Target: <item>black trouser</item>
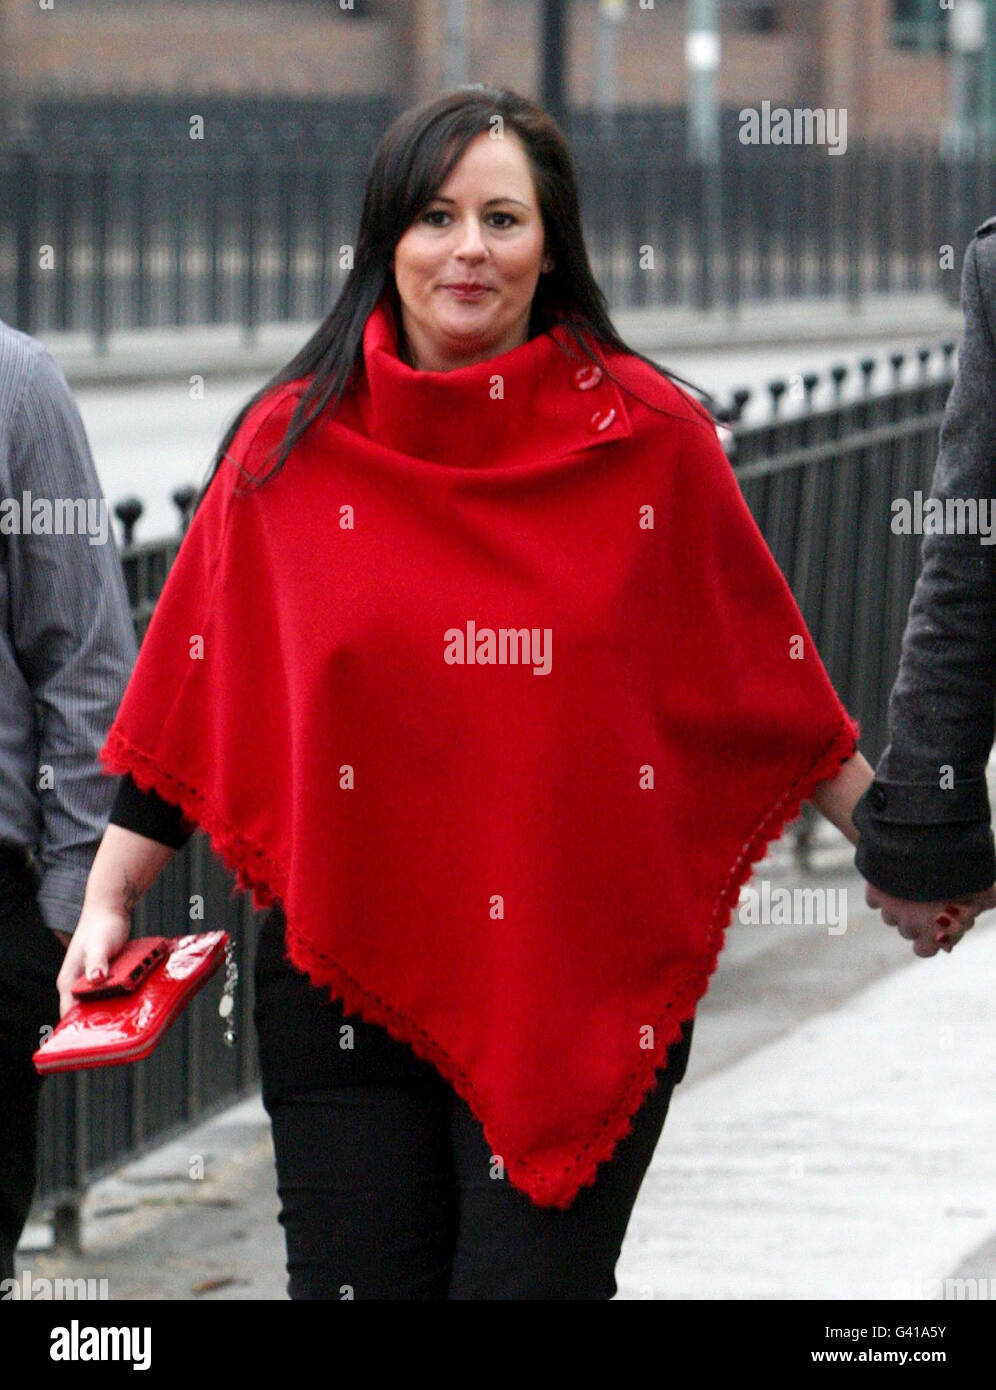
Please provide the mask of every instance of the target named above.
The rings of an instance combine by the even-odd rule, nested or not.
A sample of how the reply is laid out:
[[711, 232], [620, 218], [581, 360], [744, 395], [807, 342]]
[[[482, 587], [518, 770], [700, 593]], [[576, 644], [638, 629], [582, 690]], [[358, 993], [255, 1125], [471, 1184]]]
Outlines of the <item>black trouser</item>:
[[[347, 1015], [284, 958], [283, 914], [277, 905], [261, 926], [256, 961], [256, 1019], [264, 1103], [272, 1121], [282, 1224], [286, 1235], [289, 1296], [295, 1299], [611, 1299], [617, 1291], [614, 1270], [635, 1200], [664, 1124], [672, 1090], [684, 1074], [691, 1040], [691, 1021], [614, 1154], [567, 1210], [539, 1206], [506, 1179], [491, 1176], [491, 1153], [478, 1120], [437, 1071], [381, 1028]], [[353, 1028], [353, 1050], [341, 1048], [342, 1028]]]
[[30, 1209], [35, 1182], [37, 1111], [41, 1080], [30, 1059], [41, 1041], [41, 1028], [58, 1022], [59, 1004], [55, 981], [65, 953], [62, 944], [45, 923], [36, 898], [36, 886], [29, 867], [19, 852], [0, 846], [0, 1095], [3, 1099], [4, 1117], [0, 1129], [0, 1278], [14, 1278], [14, 1253]]

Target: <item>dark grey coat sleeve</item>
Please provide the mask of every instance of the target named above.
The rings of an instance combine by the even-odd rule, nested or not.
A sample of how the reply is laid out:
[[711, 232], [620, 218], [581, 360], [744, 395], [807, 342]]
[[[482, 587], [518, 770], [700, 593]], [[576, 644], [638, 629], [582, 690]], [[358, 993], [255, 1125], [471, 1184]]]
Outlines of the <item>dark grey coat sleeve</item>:
[[[988, 887], [996, 881], [996, 862], [985, 771], [993, 741], [996, 686], [996, 549], [980, 530], [980, 534], [925, 534], [921, 549], [921, 570], [910, 605], [897, 678], [889, 699], [889, 743], [877, 767], [875, 780], [858, 803], [853, 818], [860, 835], [854, 862], [865, 879], [880, 890], [905, 899], [921, 901], [949, 898]], [[996, 225], [985, 223], [967, 248], [961, 277], [964, 326], [956, 379], [945, 408], [931, 497], [976, 497], [996, 508]]]

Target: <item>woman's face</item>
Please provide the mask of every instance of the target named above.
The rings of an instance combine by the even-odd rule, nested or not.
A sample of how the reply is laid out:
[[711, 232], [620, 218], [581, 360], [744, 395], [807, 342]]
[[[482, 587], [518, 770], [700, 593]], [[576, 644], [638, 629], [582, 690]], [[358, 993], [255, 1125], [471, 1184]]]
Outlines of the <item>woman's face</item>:
[[[402, 307], [402, 326], [412, 364], [419, 370], [449, 370], [488, 359], [527, 342], [531, 304], [541, 270], [552, 269], [552, 261], [544, 258], [544, 230], [528, 161], [520, 138], [508, 132], [499, 140], [484, 132], [472, 141], [437, 194], [397, 243], [392, 266]], [[461, 294], [451, 287], [463, 284], [484, 286], [473, 295]]]

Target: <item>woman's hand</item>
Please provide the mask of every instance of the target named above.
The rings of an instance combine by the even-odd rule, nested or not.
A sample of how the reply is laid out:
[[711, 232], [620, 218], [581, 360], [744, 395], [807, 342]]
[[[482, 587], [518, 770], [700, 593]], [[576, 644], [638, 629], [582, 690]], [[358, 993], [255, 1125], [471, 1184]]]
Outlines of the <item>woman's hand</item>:
[[72, 987], [83, 974], [92, 979], [95, 971], [106, 975], [111, 961], [129, 939], [132, 911], [142, 895], [151, 885], [176, 850], [147, 837], [112, 823], [106, 828], [89, 873], [80, 919], [71, 939], [56, 982], [60, 998], [60, 1018], [73, 1006]]
[[900, 936], [913, 942], [914, 954], [921, 957], [931, 957], [942, 949], [949, 953], [972, 926], [977, 915], [996, 906], [996, 885], [984, 890], [952, 899], [933, 902], [918, 902], [893, 897], [866, 883], [865, 897], [869, 906], [880, 909], [885, 923], [896, 927]]
[[72, 937], [56, 981], [60, 999], [60, 1018], [76, 1003], [71, 989], [83, 974], [89, 979], [106, 977], [111, 959], [123, 948], [130, 935], [130, 913], [117, 909], [98, 906], [88, 907], [85, 903], [76, 929]]
[[[922, 957], [934, 956], [940, 949], [950, 952], [972, 926], [977, 915], [996, 906], [996, 885], [979, 892], [937, 902], [916, 902], [895, 898], [866, 883], [865, 897], [869, 906], [881, 909], [884, 922], [896, 927], [903, 938], [913, 942], [915, 955]], [[852, 812], [857, 803], [874, 779], [874, 771], [859, 751], [841, 767], [836, 776], [819, 784], [812, 795], [811, 801], [856, 846], [860, 835], [853, 823]]]

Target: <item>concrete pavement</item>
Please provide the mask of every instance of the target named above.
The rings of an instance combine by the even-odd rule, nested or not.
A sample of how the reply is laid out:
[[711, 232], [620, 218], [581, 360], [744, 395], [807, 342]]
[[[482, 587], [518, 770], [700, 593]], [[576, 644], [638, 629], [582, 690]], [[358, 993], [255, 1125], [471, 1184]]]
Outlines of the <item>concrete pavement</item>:
[[[618, 1272], [622, 1297], [717, 1299], [923, 1299], [996, 1296], [992, 1240], [996, 1222], [996, 1167], [991, 1160], [996, 1118], [996, 1035], [991, 984], [996, 968], [996, 930], [980, 923], [952, 955], [908, 964], [733, 1064], [678, 1090], [654, 1167], [640, 1195]], [[883, 929], [862, 921], [851, 928], [865, 933]], [[957, 1292], [970, 1270], [977, 1287]]]
[[[32, 1278], [107, 1279], [107, 1297], [124, 1300], [272, 1300], [286, 1298], [283, 1239], [277, 1218], [279, 1208], [269, 1123], [258, 1095], [241, 1102], [175, 1140], [156, 1149], [92, 1186], [84, 1202], [82, 1229], [83, 1255], [70, 1256], [51, 1249], [48, 1228], [41, 1223], [28, 1227], [18, 1253], [18, 1271], [29, 1270]], [[203, 1159], [203, 1179], [190, 1178], [191, 1158]]]

